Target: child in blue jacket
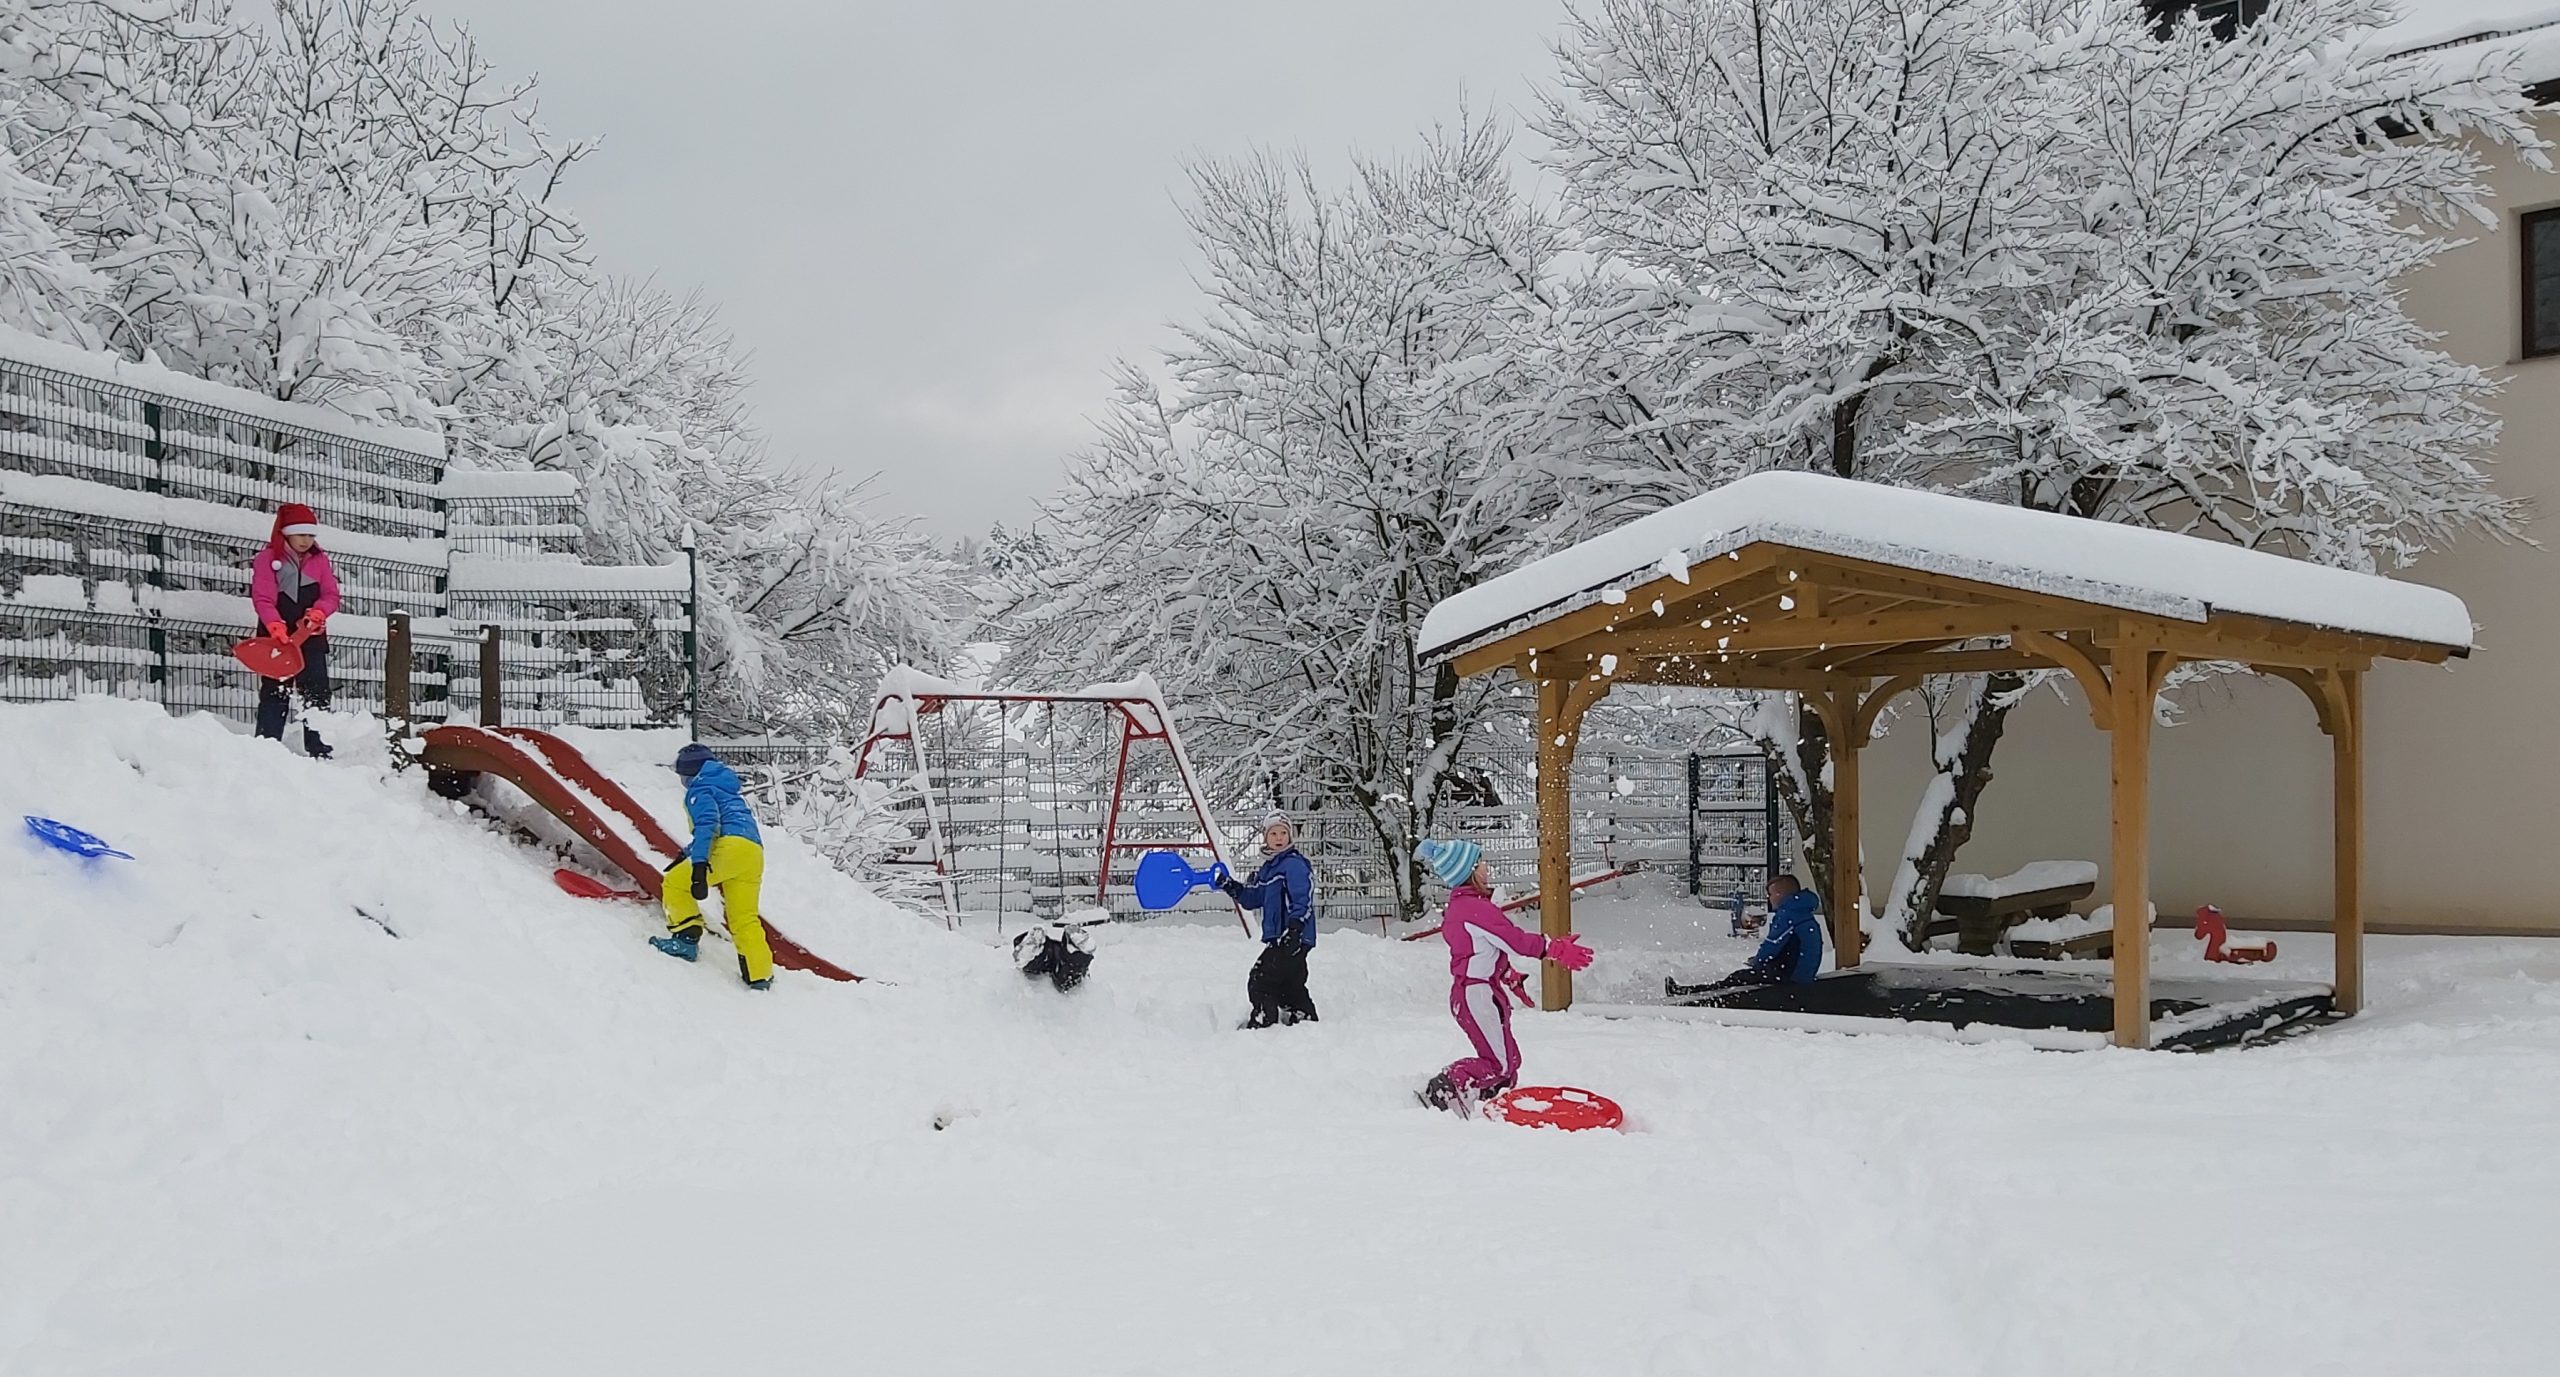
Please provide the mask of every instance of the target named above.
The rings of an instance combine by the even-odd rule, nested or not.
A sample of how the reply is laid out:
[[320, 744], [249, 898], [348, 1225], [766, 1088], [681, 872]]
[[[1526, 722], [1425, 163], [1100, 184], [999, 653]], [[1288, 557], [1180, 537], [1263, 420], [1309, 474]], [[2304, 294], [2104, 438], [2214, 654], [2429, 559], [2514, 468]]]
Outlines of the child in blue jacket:
[[1790, 874], [1780, 874], [1768, 884], [1769, 921], [1762, 945], [1742, 970], [1702, 986], [1685, 986], [1667, 980], [1666, 992], [1675, 997], [1716, 990], [1813, 981], [1821, 970], [1824, 947], [1823, 927], [1817, 914], [1818, 896]]
[[1243, 1026], [1255, 1028], [1318, 1020], [1307, 986], [1307, 958], [1318, 938], [1312, 904], [1314, 887], [1312, 864], [1295, 844], [1293, 823], [1286, 815], [1275, 811], [1264, 818], [1262, 828], [1266, 857], [1247, 882], [1225, 877], [1218, 886], [1243, 908], [1260, 911], [1264, 950], [1248, 976], [1248, 995], [1253, 1010]]
[[743, 981], [753, 990], [769, 990], [773, 982], [773, 961], [758, 910], [764, 866], [760, 830], [743, 796], [740, 779], [704, 745], [695, 742], [680, 749], [673, 767], [686, 781], [685, 804], [693, 832], [684, 853], [667, 868], [662, 888], [668, 934], [649, 939], [656, 949], [689, 962], [697, 959], [705, 925], [702, 904], [714, 885], [722, 891], [727, 924]]

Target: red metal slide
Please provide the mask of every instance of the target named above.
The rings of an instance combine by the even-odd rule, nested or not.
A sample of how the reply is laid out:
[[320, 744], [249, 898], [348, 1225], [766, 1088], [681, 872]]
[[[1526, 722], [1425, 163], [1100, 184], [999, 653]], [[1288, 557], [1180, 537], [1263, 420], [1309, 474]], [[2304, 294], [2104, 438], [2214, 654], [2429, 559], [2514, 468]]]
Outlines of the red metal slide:
[[[549, 734], [525, 728], [488, 729], [462, 725], [443, 725], [427, 730], [421, 760], [432, 769], [491, 774], [508, 782], [568, 826], [649, 895], [658, 892], [665, 865], [679, 856], [682, 847], [637, 802], [566, 742]], [[862, 978], [809, 951], [764, 918], [764, 925], [776, 965], [843, 982]]]

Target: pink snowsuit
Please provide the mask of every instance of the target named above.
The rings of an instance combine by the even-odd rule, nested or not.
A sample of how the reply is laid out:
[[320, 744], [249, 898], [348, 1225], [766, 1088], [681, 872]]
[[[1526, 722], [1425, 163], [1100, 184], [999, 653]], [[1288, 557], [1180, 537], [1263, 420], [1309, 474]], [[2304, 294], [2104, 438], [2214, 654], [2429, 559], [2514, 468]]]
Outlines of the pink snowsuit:
[[1487, 892], [1470, 884], [1453, 889], [1440, 932], [1450, 949], [1451, 1012], [1475, 1048], [1475, 1055], [1452, 1063], [1445, 1072], [1456, 1088], [1488, 1092], [1512, 1086], [1518, 1074], [1521, 1056], [1511, 1030], [1509, 1001], [1503, 986], [1514, 978], [1513, 958], [1527, 963], [1545, 957], [1547, 938], [1522, 929], [1494, 904]]

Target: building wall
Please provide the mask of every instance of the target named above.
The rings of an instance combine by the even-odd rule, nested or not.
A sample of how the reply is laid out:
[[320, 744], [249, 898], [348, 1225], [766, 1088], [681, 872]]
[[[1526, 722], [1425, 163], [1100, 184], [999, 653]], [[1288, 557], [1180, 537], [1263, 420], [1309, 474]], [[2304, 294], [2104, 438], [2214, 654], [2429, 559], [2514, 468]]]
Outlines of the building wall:
[[[2378, 666], [2367, 682], [2368, 922], [2424, 929], [2525, 929], [2560, 934], [2560, 905], [2553, 896], [2560, 847], [2560, 552], [2476, 539], [2430, 555], [2404, 575], [2463, 596], [2480, 626], [2478, 653], [2448, 667]], [[2282, 682], [2231, 676], [2183, 696], [2184, 721], [2155, 737], [2153, 901], [2171, 919], [2209, 901], [2238, 917], [2325, 923], [2329, 906], [2329, 747], [2301, 693]], [[2519, 214], [2560, 203], [2560, 175], [2504, 162], [2496, 179], [2501, 226], [2446, 255], [2409, 285], [2413, 312], [2459, 358], [2493, 368], [2507, 385], [2497, 404], [2506, 424], [2491, 476], [2501, 491], [2560, 513], [2560, 357], [2521, 360]], [[2042, 693], [2014, 714], [1960, 869], [1997, 874], [2034, 859], [2107, 860], [2108, 750], [2071, 689]], [[1913, 696], [1866, 761], [1867, 887], [1884, 890], [1927, 771], [1928, 722]], [[2560, 544], [2560, 520], [2545, 518], [2533, 537]], [[2560, 135], [2560, 116], [2545, 116], [2545, 135]]]

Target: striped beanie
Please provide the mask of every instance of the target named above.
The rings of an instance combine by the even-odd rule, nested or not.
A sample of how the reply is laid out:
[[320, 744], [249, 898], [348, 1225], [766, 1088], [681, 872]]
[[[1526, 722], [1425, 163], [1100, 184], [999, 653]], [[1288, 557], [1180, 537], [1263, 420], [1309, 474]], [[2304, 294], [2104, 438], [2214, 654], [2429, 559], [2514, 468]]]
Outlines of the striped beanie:
[[1478, 844], [1463, 840], [1426, 840], [1417, 847], [1416, 855], [1444, 885], [1455, 888], [1465, 883], [1472, 875], [1482, 857], [1482, 849]]

